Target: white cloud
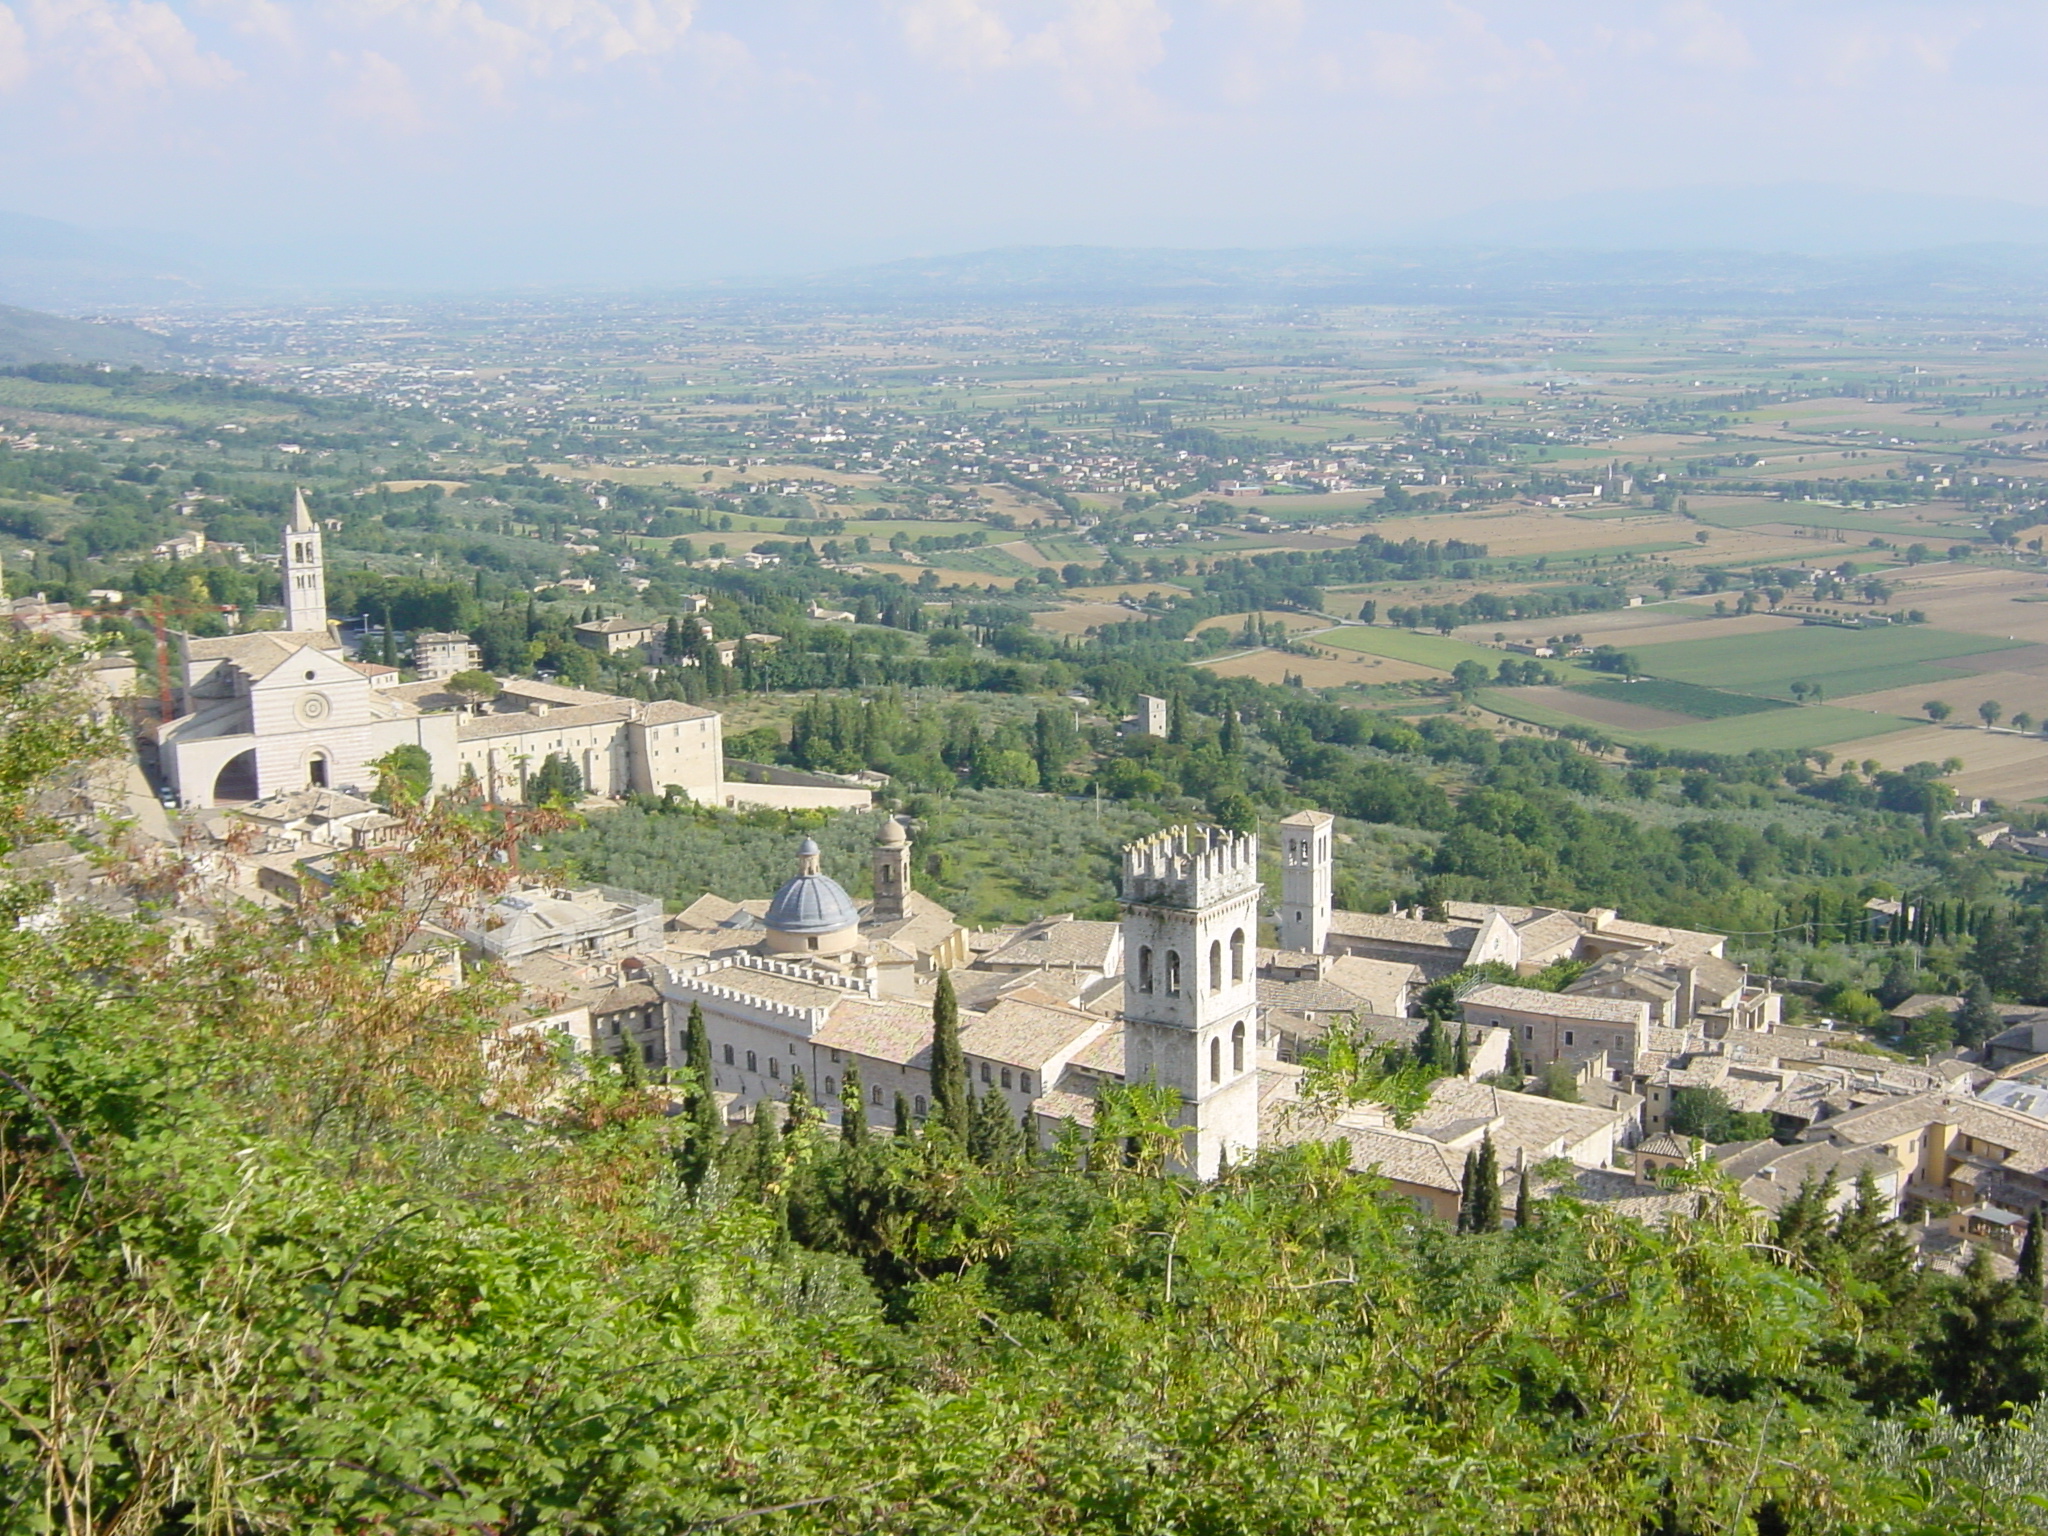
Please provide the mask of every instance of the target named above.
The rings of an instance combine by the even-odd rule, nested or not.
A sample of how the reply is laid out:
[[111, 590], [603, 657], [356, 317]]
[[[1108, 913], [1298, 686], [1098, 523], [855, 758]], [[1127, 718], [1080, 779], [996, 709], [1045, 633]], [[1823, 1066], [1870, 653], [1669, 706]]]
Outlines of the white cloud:
[[0, 91], [8, 90], [20, 84], [28, 78], [30, 66], [27, 34], [10, 6], [0, 4]]
[[[226, 85], [241, 73], [226, 59], [203, 48], [174, 6], [157, 0], [26, 0], [20, 13], [8, 14], [18, 58], [17, 74], [30, 82], [50, 81], [94, 97], [119, 100], [164, 92], [173, 88], [206, 89]], [[0, 28], [0, 50], [9, 46], [5, 28]]]
[[1757, 62], [1745, 32], [1728, 15], [1702, 0], [1683, 0], [1666, 11], [1666, 19], [1675, 32], [1679, 54], [1691, 63], [1720, 68], [1748, 68]]
[[332, 97], [332, 105], [342, 114], [395, 134], [417, 133], [427, 125], [427, 117], [406, 70], [383, 55], [367, 51], [353, 58], [333, 58], [332, 63], [346, 74], [346, 82]]
[[917, 54], [945, 68], [970, 73], [1003, 69], [1044, 69], [1058, 76], [1070, 96], [1089, 100], [1131, 94], [1138, 79], [1164, 60], [1164, 39], [1172, 20], [1163, 0], [1066, 0], [1044, 24], [1023, 31], [1006, 14], [1024, 8], [991, 0], [900, 0], [896, 7], [906, 41]]

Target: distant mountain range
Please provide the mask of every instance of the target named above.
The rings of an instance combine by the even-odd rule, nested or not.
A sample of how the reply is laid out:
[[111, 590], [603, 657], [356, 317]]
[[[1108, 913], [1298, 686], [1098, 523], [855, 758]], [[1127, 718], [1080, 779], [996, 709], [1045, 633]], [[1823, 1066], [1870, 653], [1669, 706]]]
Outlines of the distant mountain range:
[[291, 302], [349, 297], [489, 297], [496, 293], [665, 293], [682, 300], [723, 295], [877, 304], [935, 303], [1424, 304], [1511, 311], [1983, 312], [2048, 308], [2048, 209], [1989, 199], [1790, 184], [1772, 187], [1701, 187], [1496, 204], [1446, 218], [1382, 225], [1373, 239], [1271, 249], [1173, 249], [1104, 245], [1034, 245], [915, 257], [799, 276], [740, 273], [709, 281], [673, 265], [688, 244], [650, 232], [643, 247], [514, 239], [497, 230], [486, 248], [408, 239], [381, 225], [372, 236], [290, 229], [267, 239], [190, 239], [137, 232], [95, 232], [49, 220], [0, 212], [0, 302], [73, 313], [212, 302]]
[[2048, 307], [2048, 244], [1971, 247], [1880, 255], [1815, 257], [1734, 251], [1607, 251], [1468, 248], [1135, 251], [1105, 247], [1022, 247], [886, 263], [824, 274], [773, 289], [851, 300], [899, 303], [1011, 302], [1417, 304], [1516, 311], [1573, 310], [1842, 312], [1892, 308], [1924, 313]]

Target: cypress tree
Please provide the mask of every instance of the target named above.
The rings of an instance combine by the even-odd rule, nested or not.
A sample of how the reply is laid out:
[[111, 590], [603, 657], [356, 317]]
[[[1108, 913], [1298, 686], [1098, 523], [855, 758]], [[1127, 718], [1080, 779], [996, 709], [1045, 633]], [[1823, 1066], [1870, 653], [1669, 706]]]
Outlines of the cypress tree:
[[1478, 1154], [1468, 1149], [1461, 1177], [1460, 1192], [1460, 1206], [1457, 1222], [1457, 1231], [1462, 1234], [1472, 1230], [1474, 1201], [1477, 1185], [1476, 1163]]
[[713, 1164], [723, 1129], [717, 1104], [709, 1040], [699, 1004], [693, 1001], [686, 1024], [684, 1054], [689, 1076], [684, 1095], [686, 1137], [680, 1156], [680, 1172], [687, 1189], [696, 1194]]
[[949, 971], [940, 970], [933, 1005], [933, 1036], [930, 1057], [933, 1118], [945, 1125], [964, 1146], [969, 1132], [970, 1093], [967, 1070], [959, 1041], [957, 1000]]
[[1445, 1070], [1450, 1054], [1442, 1023], [1432, 1015], [1425, 1024], [1414, 1046], [1414, 1059], [1431, 1073], [1440, 1073]]
[[1466, 1026], [1461, 1020], [1456, 1038], [1452, 1072], [1461, 1079], [1469, 1074], [1471, 1063], [1469, 1034]]
[[1530, 1193], [1527, 1169], [1525, 1165], [1518, 1172], [1515, 1218], [1517, 1230], [1532, 1229], [1536, 1223], [1537, 1213]]
[[808, 1093], [807, 1083], [801, 1068], [792, 1068], [791, 1084], [785, 1110], [783, 1132], [784, 1138], [796, 1138], [806, 1130], [815, 1112]]
[[868, 1132], [861, 1077], [857, 1063], [849, 1063], [841, 1090], [842, 1123], [841, 1139], [847, 1146], [860, 1147], [867, 1145]]
[[1476, 1185], [1472, 1197], [1472, 1213], [1470, 1229], [1475, 1232], [1493, 1232], [1501, 1229], [1502, 1205], [1497, 1153], [1489, 1132], [1483, 1140], [1475, 1162]]
[[647, 1086], [647, 1076], [644, 1055], [636, 1033], [629, 1027], [623, 1034], [619, 1059], [619, 1068], [623, 1085], [628, 1090], [641, 1090]]
[[907, 1138], [914, 1134], [909, 1104], [904, 1094], [899, 1090], [894, 1094], [893, 1111], [894, 1117], [892, 1131], [897, 1138]]
[[2019, 1257], [2016, 1281], [2023, 1299], [2038, 1305], [2042, 1299], [2043, 1287], [2043, 1257], [2040, 1234], [2044, 1208], [2037, 1205], [2029, 1215], [2027, 1231]]

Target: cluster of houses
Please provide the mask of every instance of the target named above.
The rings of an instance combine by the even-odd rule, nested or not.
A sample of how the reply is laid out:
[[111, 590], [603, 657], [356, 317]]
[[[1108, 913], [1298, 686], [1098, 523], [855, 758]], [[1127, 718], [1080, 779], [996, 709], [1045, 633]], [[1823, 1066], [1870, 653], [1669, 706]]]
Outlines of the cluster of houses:
[[[2048, 1188], [2048, 1010], [2020, 1010], [1982, 1052], [1919, 1064], [1872, 1052], [1857, 1034], [1786, 1024], [1780, 995], [1726, 954], [1723, 936], [1630, 921], [1616, 913], [1455, 902], [1434, 913], [1350, 914], [1331, 904], [1333, 818], [1303, 811], [1279, 823], [1278, 905], [1271, 903], [1257, 838], [1201, 827], [1166, 831], [1126, 850], [1117, 921], [1056, 914], [1014, 927], [972, 928], [914, 886], [912, 829], [880, 816], [864, 874], [827, 868], [815, 842], [795, 845], [788, 877], [768, 898], [703, 896], [676, 913], [647, 895], [599, 885], [525, 884], [479, 910], [442, 914], [445, 974], [487, 962], [519, 986], [509, 1028], [554, 1030], [595, 1056], [635, 1050], [656, 1078], [682, 1064], [685, 1024], [695, 1008], [712, 1040], [714, 1087], [734, 1123], [774, 1110], [799, 1082], [832, 1120], [855, 1068], [873, 1125], [887, 1128], [899, 1102], [914, 1120], [929, 1110], [933, 989], [948, 972], [961, 1004], [961, 1039], [975, 1093], [997, 1095], [1048, 1144], [1070, 1123], [1091, 1126], [1104, 1087], [1149, 1080], [1180, 1091], [1188, 1169], [1205, 1176], [1266, 1146], [1329, 1140], [1418, 1206], [1450, 1218], [1459, 1208], [1467, 1154], [1490, 1139], [1503, 1174], [1653, 1220], [1691, 1200], [1670, 1170], [1712, 1160], [1754, 1205], [1773, 1211], [1810, 1180], [1831, 1180], [1838, 1203], [1869, 1173], [1891, 1215], [1941, 1213], [1919, 1235], [1938, 1258], [1973, 1240], [2010, 1254]], [[338, 850], [385, 846], [395, 823], [371, 804], [311, 789], [217, 815], [209, 848], [262, 898], [297, 899]], [[1462, 1060], [1416, 1114], [1325, 1098], [1307, 1061], [1332, 1027], [1411, 1047], [1428, 1026], [1417, 1007], [1427, 984], [1483, 965], [1490, 978], [1463, 984], [1449, 1028], [1464, 1033]], [[1716, 1147], [1679, 1134], [1673, 1118], [1686, 1089], [1703, 1090], [1765, 1135]], [[1558, 961], [1578, 962], [1562, 991], [1531, 984], [1559, 974]]]

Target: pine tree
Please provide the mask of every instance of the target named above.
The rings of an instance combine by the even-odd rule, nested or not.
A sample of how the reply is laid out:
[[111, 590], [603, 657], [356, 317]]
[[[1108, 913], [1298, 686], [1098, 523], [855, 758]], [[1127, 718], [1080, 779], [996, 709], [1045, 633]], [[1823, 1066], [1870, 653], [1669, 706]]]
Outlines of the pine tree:
[[1895, 1008], [1916, 992], [1914, 971], [1904, 951], [1894, 949], [1885, 973], [1874, 994], [1879, 1002], [1887, 1009]]
[[1969, 1046], [1980, 1045], [2003, 1027], [2003, 1020], [1990, 988], [1984, 977], [1974, 977], [1965, 996], [1964, 1006], [1953, 1015], [1955, 1038], [1959, 1043]]
[[861, 1077], [857, 1063], [849, 1063], [840, 1093], [842, 1112], [841, 1140], [849, 1146], [864, 1147], [868, 1144], [868, 1132]]
[[933, 1118], [948, 1128], [964, 1147], [969, 1128], [970, 1093], [967, 1070], [959, 1039], [957, 997], [948, 971], [940, 970], [933, 1002], [933, 1033], [930, 1060]]
[[909, 1104], [903, 1092], [899, 1090], [894, 1094], [892, 1134], [899, 1138], [909, 1138], [914, 1130]]
[[701, 1187], [716, 1157], [723, 1130], [716, 1097], [710, 1045], [700, 1005], [693, 1000], [685, 1029], [684, 1055], [690, 1076], [684, 1092], [685, 1139], [679, 1155], [679, 1170], [686, 1188], [694, 1195]]
[[1489, 1133], [1483, 1138], [1475, 1163], [1476, 1182], [1472, 1197], [1472, 1212], [1470, 1230], [1477, 1233], [1494, 1232], [1500, 1229], [1502, 1218], [1502, 1205], [1497, 1151]]

